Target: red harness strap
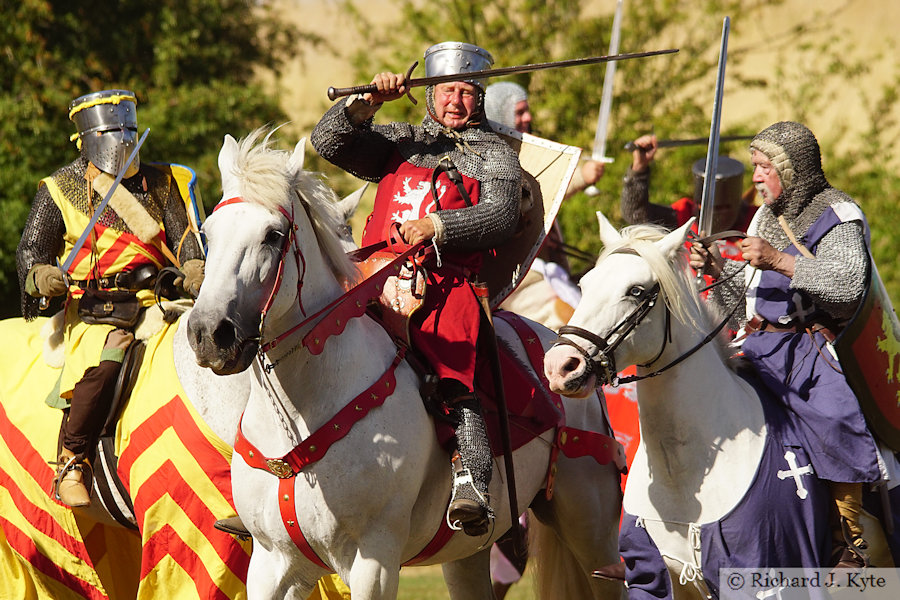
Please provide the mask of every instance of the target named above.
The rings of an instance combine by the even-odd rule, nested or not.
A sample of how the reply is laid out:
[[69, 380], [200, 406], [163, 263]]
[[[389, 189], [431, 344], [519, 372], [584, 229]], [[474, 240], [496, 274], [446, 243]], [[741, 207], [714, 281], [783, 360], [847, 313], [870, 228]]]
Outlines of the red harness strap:
[[[555, 441], [551, 451], [546, 482], [546, 498], [551, 500], [557, 466], [558, 454], [561, 450], [568, 458], [576, 458], [584, 456], [591, 456], [600, 464], [607, 464], [614, 461], [621, 471], [625, 469], [624, 450], [619, 442], [612, 437], [600, 433], [565, 426], [565, 413], [564, 406], [559, 395], [550, 393], [560, 414]], [[496, 311], [493, 316], [500, 318], [514, 329], [525, 349], [534, 370], [548, 390], [549, 386], [543, 371], [544, 350], [540, 340], [523, 319], [514, 313], [506, 311]]]
[[[395, 370], [405, 354], [404, 349], [399, 349], [393, 362], [379, 380], [351, 401], [330, 420], [288, 453], [279, 458], [268, 458], [246, 439], [240, 426], [238, 429], [234, 449], [249, 466], [270, 472], [280, 479], [278, 493], [279, 508], [286, 531], [303, 555], [313, 563], [327, 570], [334, 572], [314, 551], [303, 534], [297, 519], [295, 496], [295, 478], [302, 468], [319, 460], [326, 454], [331, 445], [349, 433], [354, 424], [366, 416], [371, 409], [380, 406], [394, 392], [396, 385]], [[431, 557], [443, 547], [454, 533], [442, 518], [441, 524], [432, 541], [415, 557], [404, 565], [411, 565], [421, 562]]]

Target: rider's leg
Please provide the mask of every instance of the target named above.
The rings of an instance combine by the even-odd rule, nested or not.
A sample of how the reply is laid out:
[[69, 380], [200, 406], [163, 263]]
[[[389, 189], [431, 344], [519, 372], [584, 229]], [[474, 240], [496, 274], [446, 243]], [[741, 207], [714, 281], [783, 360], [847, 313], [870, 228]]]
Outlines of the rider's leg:
[[455, 398], [450, 404], [457, 415], [456, 439], [458, 449], [453, 458], [454, 485], [450, 505], [448, 509], [448, 520], [452, 527], [462, 527], [468, 535], [478, 536], [487, 532], [493, 513], [489, 505], [487, 494], [493, 467], [491, 450], [486, 428], [477, 399], [466, 389], [464, 394], [451, 396]]
[[838, 557], [838, 567], [861, 568], [868, 565], [867, 544], [863, 537], [863, 527], [860, 521], [860, 517], [862, 509], [862, 483], [843, 483], [829, 481], [829, 486], [835, 505], [838, 516], [838, 523], [833, 533], [835, 548], [839, 549], [841, 553]]
[[133, 339], [133, 334], [124, 330], [114, 330], [108, 335], [99, 364], [87, 370], [82, 378], [72, 389], [71, 405], [62, 432], [62, 447], [57, 474], [57, 494], [61, 502], [73, 507], [81, 507], [90, 505], [90, 497], [85, 480], [91, 477], [90, 465], [86, 457], [91, 447], [95, 442], [106, 419], [113, 397], [117, 378], [125, 350]]

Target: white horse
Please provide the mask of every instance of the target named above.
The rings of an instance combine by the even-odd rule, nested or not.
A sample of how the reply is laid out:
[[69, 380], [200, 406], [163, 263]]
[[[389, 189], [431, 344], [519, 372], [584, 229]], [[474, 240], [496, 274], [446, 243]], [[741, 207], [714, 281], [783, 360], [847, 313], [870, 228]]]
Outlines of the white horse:
[[[433, 422], [422, 404], [417, 376], [405, 361], [397, 361], [398, 349], [382, 327], [367, 316], [343, 320], [319, 311], [343, 295], [343, 283], [356, 275], [335, 234], [341, 221], [318, 179], [303, 171], [303, 140], [290, 152], [273, 150], [258, 130], [240, 144], [227, 135], [219, 157], [224, 199], [204, 224], [209, 249], [204, 285], [189, 318], [190, 340], [199, 362], [222, 374], [252, 369], [250, 396], [241, 427], [246, 443], [239, 441], [232, 465], [234, 499], [240, 516], [255, 538], [247, 585], [249, 598], [305, 598], [319, 577], [333, 570], [349, 584], [356, 599], [396, 598], [401, 564], [417, 556], [442, 528], [452, 483], [449, 457], [436, 440]], [[541, 571], [552, 596], [582, 598], [621, 594], [621, 587], [590, 580], [590, 569], [615, 559], [619, 511], [618, 475], [614, 464], [600, 465], [591, 458], [568, 459], [560, 452], [552, 500], [544, 500], [543, 489], [554, 436], [552, 429], [515, 451], [518, 513], [530, 504], [540, 525], [538, 556], [548, 557], [555, 549], [563, 566]], [[459, 532], [422, 564], [442, 564], [452, 599], [492, 599], [488, 565], [489, 545], [504, 532], [510, 519], [504, 473], [496, 465], [489, 495], [497, 517], [492, 532], [478, 539]], [[589, 431], [606, 431], [602, 404], [597, 397], [588, 402], [565, 402], [566, 425]], [[497, 318], [498, 336], [528, 364], [529, 356], [513, 329]], [[352, 424], [340, 416], [347, 412], [366, 415]], [[553, 335], [541, 329], [540, 342], [547, 346]], [[293, 452], [299, 443], [308, 454]]]
[[[632, 580], [632, 573], [653, 571], [665, 564], [672, 581], [662, 577], [649, 584], [670, 593], [702, 596], [708, 591], [718, 595], [718, 567], [825, 566], [830, 550], [830, 531], [827, 520], [830, 495], [812, 473], [804, 451], [792, 445], [790, 429], [777, 416], [777, 404], [762, 398], [750, 383], [727, 366], [718, 344], [707, 342], [713, 329], [687, 274], [683, 245], [690, 223], [669, 234], [650, 226], [636, 226], [619, 232], [598, 212], [604, 251], [594, 268], [580, 280], [584, 295], [567, 327], [560, 332], [572, 343], [562, 343], [547, 351], [544, 368], [553, 391], [578, 398], [614, 378], [617, 369], [636, 364], [641, 441], [630, 471], [623, 502], [625, 516], [620, 537], [631, 587], [643, 585]], [[764, 494], [763, 503], [753, 506], [753, 497]], [[883, 557], [873, 564], [890, 565], [890, 557]], [[735, 527], [735, 519], [745, 518], [744, 527]], [[875, 525], [866, 528], [867, 536], [879, 528]]]

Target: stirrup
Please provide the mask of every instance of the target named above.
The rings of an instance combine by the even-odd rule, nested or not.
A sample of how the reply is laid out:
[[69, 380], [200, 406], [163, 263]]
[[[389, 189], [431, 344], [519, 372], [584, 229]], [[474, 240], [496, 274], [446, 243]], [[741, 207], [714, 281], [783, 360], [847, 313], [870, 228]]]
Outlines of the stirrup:
[[626, 578], [626, 571], [625, 562], [621, 561], [600, 567], [591, 573], [592, 577], [609, 580], [623, 582]]
[[[467, 535], [474, 536], [479, 536], [487, 533], [494, 516], [487, 499], [477, 488], [469, 469], [460, 465], [459, 470], [453, 463], [450, 467], [454, 469], [454, 480], [451, 497], [445, 518], [449, 528], [455, 531], [464, 530]], [[471, 518], [465, 519], [466, 512]]]
[[78, 455], [74, 455], [63, 463], [63, 455], [56, 461], [48, 461], [48, 464], [56, 466], [57, 468], [56, 474], [52, 482], [52, 490], [54, 499], [68, 506], [61, 498], [59, 492], [59, 487], [67, 473], [71, 471], [80, 470], [82, 474], [82, 483], [89, 498], [93, 496], [93, 470], [89, 462]]
[[241, 541], [248, 541], [252, 537], [248, 529], [247, 530], [239, 516], [236, 516], [217, 520], [214, 524], [214, 528], [234, 536]]
[[840, 548], [841, 552], [837, 557], [838, 561], [834, 568], [854, 568], [858, 569], [871, 567], [870, 556], [868, 552], [868, 544], [862, 536], [854, 536], [850, 529], [846, 518], [842, 516], [840, 518], [842, 535], [843, 535], [845, 545]]

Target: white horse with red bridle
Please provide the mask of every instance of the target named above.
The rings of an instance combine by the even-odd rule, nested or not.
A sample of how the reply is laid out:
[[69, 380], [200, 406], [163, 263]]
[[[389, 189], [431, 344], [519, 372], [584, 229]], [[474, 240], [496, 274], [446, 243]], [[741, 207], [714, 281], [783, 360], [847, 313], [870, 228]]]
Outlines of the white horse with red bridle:
[[[442, 564], [452, 599], [492, 599], [488, 564], [489, 548], [511, 521], [504, 474], [497, 461], [489, 495], [497, 517], [490, 532], [479, 538], [455, 532], [441, 540], [451, 483], [450, 457], [437, 441], [433, 421], [423, 406], [418, 378], [384, 328], [362, 312], [368, 298], [360, 289], [378, 295], [371, 280], [345, 295], [345, 288], [359, 277], [335, 236], [342, 220], [321, 180], [303, 170], [303, 140], [291, 152], [272, 149], [270, 139], [258, 130], [240, 143], [227, 135], [219, 157], [224, 197], [202, 227], [209, 245], [205, 281], [189, 319], [189, 337], [199, 363], [223, 374], [251, 370], [250, 396], [244, 413], [232, 467], [234, 504], [255, 541], [247, 581], [249, 598], [306, 598], [318, 578], [333, 571], [348, 583], [355, 599], [395, 599], [403, 563]], [[514, 451], [519, 512], [531, 505], [541, 557], [560, 556], [557, 566], [542, 571], [545, 584], [561, 597], [619, 597], [622, 588], [590, 578], [591, 569], [615, 559], [619, 511], [618, 473], [615, 464], [602, 465], [590, 458], [569, 459], [561, 451], [555, 464], [555, 494], [548, 500], [543, 491], [558, 432], [551, 430]], [[505, 319], [496, 318], [498, 336], [526, 365], [537, 361], [555, 336], [534, 324], [525, 342]], [[601, 399], [594, 394], [588, 401], [565, 401], [565, 425], [582, 431], [607, 432]]]

